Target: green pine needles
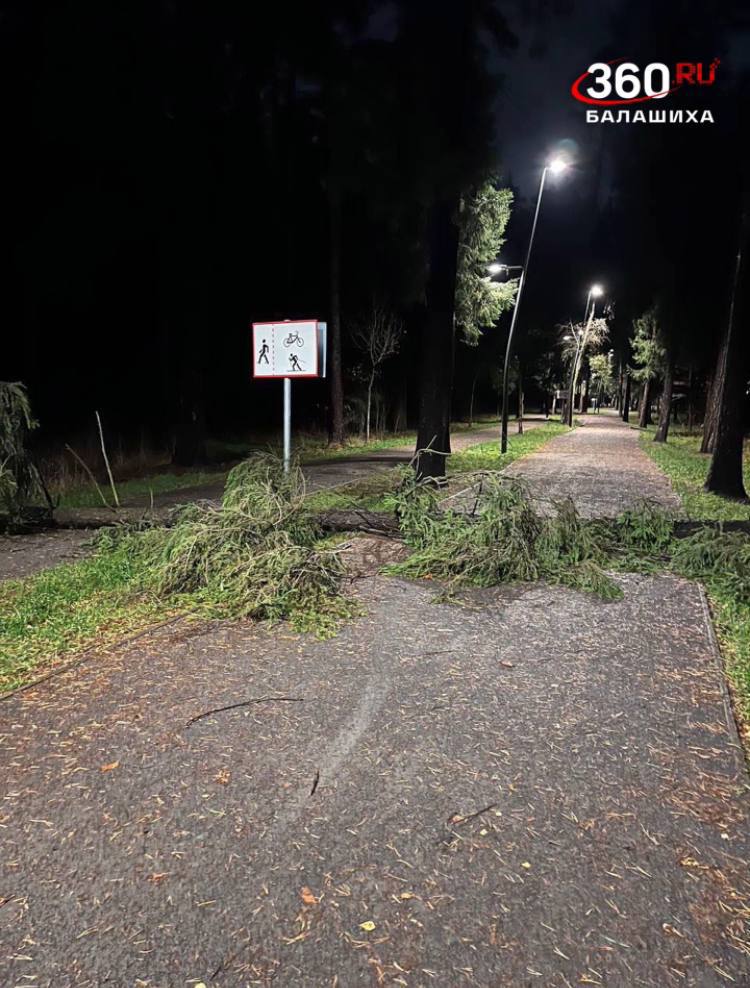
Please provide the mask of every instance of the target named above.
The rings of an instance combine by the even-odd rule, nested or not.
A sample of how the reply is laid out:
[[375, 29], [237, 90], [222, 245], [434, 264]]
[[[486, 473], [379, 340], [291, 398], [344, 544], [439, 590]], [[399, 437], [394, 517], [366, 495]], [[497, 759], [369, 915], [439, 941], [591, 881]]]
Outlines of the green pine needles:
[[26, 389], [21, 382], [0, 382], [0, 528], [6, 526], [12, 529], [22, 523], [25, 506], [40, 492], [40, 478], [27, 450], [27, 435], [38, 425], [33, 417]]
[[[114, 528], [100, 533], [95, 553], [84, 560], [3, 585], [0, 595], [0, 684], [20, 683], [39, 664], [107, 637], [108, 626], [130, 629], [169, 614], [190, 612], [212, 617], [246, 617], [256, 620], [289, 620], [295, 629], [328, 637], [359, 609], [344, 593], [341, 545], [323, 539], [318, 514], [327, 504], [306, 496], [304, 478], [298, 467], [285, 474], [278, 458], [260, 453], [236, 467], [229, 475], [221, 506], [204, 503], [181, 508], [168, 527]], [[668, 571], [703, 582], [709, 592], [729, 669], [742, 709], [750, 715], [750, 535], [705, 526], [687, 538], [675, 538], [674, 518], [656, 505], [645, 504], [614, 519], [583, 519], [569, 499], [543, 514], [535, 508], [522, 485], [493, 471], [481, 472], [481, 494], [468, 500], [470, 511], [446, 510], [441, 491], [406, 468], [382, 501], [397, 517], [402, 538], [411, 551], [409, 557], [385, 571], [411, 578], [430, 578], [444, 583], [443, 599], [455, 599], [456, 590], [542, 580], [615, 600], [623, 594], [616, 573]]]
[[352, 610], [339, 591], [343, 569], [335, 549], [322, 547], [314, 515], [306, 508], [304, 478], [298, 466], [285, 475], [278, 458], [261, 453], [235, 467], [229, 475], [220, 508], [204, 502], [183, 507], [170, 527], [135, 531], [124, 530], [102, 536], [100, 551], [117, 542], [138, 560], [142, 587], [163, 598], [186, 597], [200, 610], [216, 617], [248, 617], [260, 620], [289, 618], [297, 628], [331, 634], [339, 620]]

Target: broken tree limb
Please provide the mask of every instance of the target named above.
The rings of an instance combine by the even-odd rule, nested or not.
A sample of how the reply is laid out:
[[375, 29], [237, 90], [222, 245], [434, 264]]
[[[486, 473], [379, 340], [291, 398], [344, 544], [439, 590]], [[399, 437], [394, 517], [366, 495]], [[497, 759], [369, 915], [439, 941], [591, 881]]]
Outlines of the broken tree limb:
[[228, 711], [246, 706], [268, 702], [303, 702], [305, 698], [282, 696], [266, 696], [258, 698], [254, 698], [205, 711], [189, 719], [186, 724], [185, 729], [198, 721], [214, 714]]
[[[322, 528], [327, 532], [362, 532], [397, 537], [400, 533], [397, 517], [392, 513], [351, 509], [340, 510], [322, 511], [317, 517]], [[702, 529], [713, 529], [728, 532], [741, 532], [750, 535], [750, 521], [725, 521], [677, 520], [674, 524], [674, 538], [685, 538]], [[477, 521], [475, 504], [474, 511], [465, 513], [466, 520], [473, 522]]]
[[399, 528], [398, 521], [395, 515], [390, 513], [352, 509], [338, 509], [325, 511], [318, 514], [317, 518], [323, 530], [327, 532], [337, 532], [358, 531], [381, 535], [392, 536], [399, 534]]

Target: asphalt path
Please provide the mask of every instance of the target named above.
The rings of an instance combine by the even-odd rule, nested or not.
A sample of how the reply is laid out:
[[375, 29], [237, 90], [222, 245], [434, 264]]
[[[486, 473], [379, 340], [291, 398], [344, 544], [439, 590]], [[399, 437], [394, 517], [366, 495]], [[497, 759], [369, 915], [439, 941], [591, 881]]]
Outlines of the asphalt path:
[[1, 828], [0, 984], [49, 986], [332, 985], [746, 985], [750, 976], [746, 924], [750, 905], [747, 778], [723, 688], [702, 594], [697, 586], [672, 577], [623, 577], [624, 600], [605, 603], [581, 593], [538, 586], [471, 593], [459, 607], [434, 602], [434, 587], [375, 576], [358, 583], [365, 614], [329, 643], [244, 624], [166, 628], [4, 703], [0, 709]]
[[[248, 623], [179, 622], [89, 659], [83, 665], [0, 704], [0, 986], [50, 986], [351, 986], [721, 986], [750, 984], [750, 891], [749, 782], [703, 592], [697, 584], [673, 577], [625, 575], [618, 602], [540, 584], [465, 593], [457, 605], [438, 602], [435, 584], [370, 575], [352, 582], [364, 612], [329, 642]], [[573, 435], [598, 445], [599, 466], [588, 485], [599, 485], [603, 511], [621, 466], [617, 451], [627, 433], [612, 420], [595, 439], [588, 424]], [[551, 484], [558, 468], [564, 436], [547, 445]], [[530, 476], [541, 484], [542, 466], [536, 462]]]

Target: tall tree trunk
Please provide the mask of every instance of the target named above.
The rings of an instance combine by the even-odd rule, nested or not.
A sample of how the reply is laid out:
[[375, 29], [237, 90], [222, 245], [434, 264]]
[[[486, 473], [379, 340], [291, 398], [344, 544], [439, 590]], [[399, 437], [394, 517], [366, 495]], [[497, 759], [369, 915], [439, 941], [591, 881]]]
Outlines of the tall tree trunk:
[[328, 191], [330, 227], [330, 317], [328, 347], [328, 366], [330, 403], [329, 416], [329, 441], [335, 445], [341, 445], [344, 441], [344, 410], [341, 327], [341, 238], [342, 234], [341, 211], [341, 193], [336, 178], [330, 177]]
[[369, 443], [371, 431], [371, 416], [372, 394], [374, 383], [375, 373], [374, 369], [370, 375], [368, 385], [367, 396], [366, 419], [366, 442]]
[[468, 424], [470, 427], [473, 426], [473, 413], [475, 392], [476, 380], [476, 373], [472, 379], [472, 385], [471, 389], [469, 409]]
[[523, 368], [519, 361], [518, 372], [518, 385], [517, 408], [517, 418], [518, 426], [517, 430], [519, 435], [523, 434], [524, 399], [523, 380]]
[[408, 405], [407, 376], [405, 371], [399, 384], [393, 420], [393, 432], [399, 432], [405, 430], [408, 423]]
[[673, 350], [670, 343], [667, 350], [667, 358], [662, 391], [660, 401], [658, 426], [654, 438], [655, 442], [667, 442], [672, 410], [673, 389], [674, 377], [674, 361]]
[[[718, 421], [718, 402], [716, 394], [716, 369], [715, 367], [709, 381], [706, 393], [706, 404], [704, 416], [702, 440], [700, 449], [701, 453], [712, 453], [714, 448]], [[716, 367], [721, 366], [723, 359], [723, 347], [726, 340], [726, 334], [723, 334], [718, 353]]]
[[615, 399], [615, 408], [620, 414], [622, 409], [622, 401], [624, 381], [623, 380], [622, 364], [620, 364], [618, 371], [618, 384]]
[[420, 343], [420, 396], [416, 470], [420, 477], [443, 478], [446, 471], [446, 456], [450, 451], [450, 420], [453, 374], [454, 348], [454, 314], [458, 235], [458, 230], [454, 220], [455, 204], [451, 199], [441, 199], [433, 207], [430, 228], [430, 267], [426, 288], [426, 311]]
[[589, 394], [589, 372], [587, 368], [586, 375], [582, 378], [581, 383], [579, 399], [579, 412], [583, 414], [587, 411]]
[[639, 416], [639, 427], [645, 429], [651, 422], [651, 389], [652, 385], [651, 378], [648, 376], [644, 382], [641, 400], [641, 404]]
[[626, 371], [624, 375], [624, 393], [621, 417], [624, 422], [629, 422], [631, 394], [631, 375]]
[[748, 229], [746, 210], [741, 217], [738, 249], [736, 259], [729, 313], [715, 374], [715, 396], [717, 407], [717, 419], [713, 454], [705, 486], [706, 490], [726, 497], [747, 499], [743, 478], [743, 454], [744, 426], [743, 417], [745, 396], [747, 347], [736, 327], [741, 302], [739, 289], [741, 276], [743, 272], [743, 256]]
[[178, 384], [178, 404], [174, 432], [174, 446], [172, 460], [174, 464], [187, 467], [206, 461], [206, 427], [203, 377], [202, 372], [189, 364], [183, 367]]
[[688, 432], [692, 433], [694, 425], [695, 411], [695, 393], [694, 369], [691, 363], [689, 368], [688, 383], [687, 425]]

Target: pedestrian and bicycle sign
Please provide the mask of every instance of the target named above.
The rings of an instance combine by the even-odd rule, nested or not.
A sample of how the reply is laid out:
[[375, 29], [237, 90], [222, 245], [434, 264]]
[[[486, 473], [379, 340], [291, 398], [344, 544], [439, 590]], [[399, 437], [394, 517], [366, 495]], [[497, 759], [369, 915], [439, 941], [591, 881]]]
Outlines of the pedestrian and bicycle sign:
[[326, 376], [326, 358], [327, 324], [314, 319], [256, 323], [252, 324], [253, 374], [255, 378], [274, 378], [283, 380], [283, 406], [284, 470], [289, 471], [291, 448], [291, 379], [296, 378], [317, 378]]
[[324, 332], [324, 325], [317, 320], [297, 320], [253, 324], [253, 372], [255, 378], [314, 377], [324, 376], [325, 370], [321, 357], [320, 339]]

